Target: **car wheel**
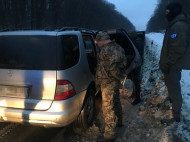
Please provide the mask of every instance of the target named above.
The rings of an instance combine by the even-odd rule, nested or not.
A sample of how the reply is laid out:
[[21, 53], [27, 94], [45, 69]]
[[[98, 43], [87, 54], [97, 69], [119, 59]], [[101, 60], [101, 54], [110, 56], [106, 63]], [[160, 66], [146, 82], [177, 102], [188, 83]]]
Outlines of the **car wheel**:
[[76, 126], [82, 128], [82, 129], [86, 129], [93, 125], [94, 116], [95, 112], [95, 95], [94, 97], [95, 91], [93, 89], [89, 89], [91, 90], [88, 90], [87, 98], [85, 99], [85, 103], [83, 108], [76, 122]]

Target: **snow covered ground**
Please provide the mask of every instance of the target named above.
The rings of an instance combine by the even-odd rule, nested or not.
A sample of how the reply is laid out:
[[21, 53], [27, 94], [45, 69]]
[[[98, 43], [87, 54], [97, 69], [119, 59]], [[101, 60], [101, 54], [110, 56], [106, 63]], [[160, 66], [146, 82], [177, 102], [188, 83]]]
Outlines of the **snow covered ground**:
[[[151, 90], [154, 86], [154, 84], [151, 84], [151, 80], [157, 80], [162, 74], [159, 70], [158, 64], [160, 57], [160, 53], [162, 45], [164, 34], [162, 33], [148, 33], [150, 34], [146, 34], [146, 42], [145, 56], [149, 56], [149, 58], [143, 57], [145, 58], [144, 62], [143, 73], [143, 84], [142, 88], [146, 89], [147, 90]], [[177, 130], [177, 134], [182, 140], [187, 141], [189, 142], [190, 140], [190, 71], [188, 70], [183, 70], [182, 73], [181, 85], [183, 100], [182, 111], [181, 120], [182, 120], [179, 124]]]

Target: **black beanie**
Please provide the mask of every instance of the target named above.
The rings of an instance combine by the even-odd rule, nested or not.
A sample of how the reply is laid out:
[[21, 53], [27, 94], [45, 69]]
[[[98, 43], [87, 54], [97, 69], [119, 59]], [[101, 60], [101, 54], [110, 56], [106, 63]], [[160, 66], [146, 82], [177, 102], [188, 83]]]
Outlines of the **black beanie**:
[[171, 11], [166, 15], [166, 19], [167, 18], [169, 22], [171, 21], [178, 15], [182, 12], [182, 5], [178, 2], [172, 2], [166, 6], [166, 10], [167, 9]]

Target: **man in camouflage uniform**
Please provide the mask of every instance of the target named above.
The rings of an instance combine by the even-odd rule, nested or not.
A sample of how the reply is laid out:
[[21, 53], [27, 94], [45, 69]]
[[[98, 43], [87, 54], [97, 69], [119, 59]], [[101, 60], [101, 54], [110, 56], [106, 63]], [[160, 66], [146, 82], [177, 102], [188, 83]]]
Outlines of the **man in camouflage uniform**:
[[98, 139], [97, 141], [111, 141], [115, 139], [115, 129], [117, 124], [122, 125], [122, 108], [119, 96], [119, 89], [121, 86], [120, 82], [125, 78], [125, 69], [127, 62], [124, 49], [120, 46], [114, 41], [111, 41], [109, 36], [107, 32], [101, 31], [96, 35], [96, 42], [100, 49], [100, 53], [98, 57], [98, 62], [96, 74], [96, 84], [100, 86], [102, 94], [102, 109], [104, 120], [105, 120], [104, 137]]

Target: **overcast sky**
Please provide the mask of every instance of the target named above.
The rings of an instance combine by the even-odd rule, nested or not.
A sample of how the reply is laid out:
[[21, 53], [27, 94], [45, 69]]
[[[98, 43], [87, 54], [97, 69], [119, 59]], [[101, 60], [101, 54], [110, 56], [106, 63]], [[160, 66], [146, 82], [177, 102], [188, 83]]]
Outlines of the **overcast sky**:
[[111, 3], [112, 3], [116, 6], [116, 10], [118, 10], [120, 12], [131, 21], [138, 31], [139, 30], [144, 30], [146, 29], [146, 25], [148, 21], [153, 14], [154, 11], [157, 5], [159, 0], [106, 0]]

